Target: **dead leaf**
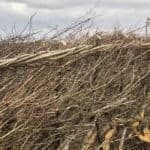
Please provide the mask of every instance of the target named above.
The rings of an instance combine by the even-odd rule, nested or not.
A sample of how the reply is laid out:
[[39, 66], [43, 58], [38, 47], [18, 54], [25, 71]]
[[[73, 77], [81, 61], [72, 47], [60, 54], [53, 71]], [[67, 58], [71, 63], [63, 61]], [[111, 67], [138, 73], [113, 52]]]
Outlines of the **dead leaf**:
[[140, 134], [142, 133], [136, 132], [138, 137], [141, 141], [150, 143], [150, 130], [148, 128], [144, 128], [143, 130], [143, 134], [145, 135]]
[[85, 143], [82, 148], [82, 150], [87, 150], [91, 147], [92, 143], [93, 145], [95, 141], [97, 136], [97, 130], [95, 126], [93, 129], [89, 131], [86, 138]]
[[105, 143], [103, 146], [103, 150], [109, 150], [110, 148], [110, 141], [116, 131], [116, 129], [115, 128], [110, 130], [106, 133], [105, 138], [104, 144]]
[[132, 126], [134, 129], [139, 126], [139, 121], [135, 121], [137, 122], [132, 123]]
[[[143, 134], [138, 131], [137, 128], [140, 124], [140, 123], [141, 122], [137, 121], [133, 123], [132, 126], [135, 133], [140, 140], [144, 142], [150, 143], [150, 130], [148, 128], [144, 128], [143, 130]], [[142, 113], [141, 111], [139, 116], [141, 121], [144, 119], [144, 113], [145, 113], [143, 109]]]
[[140, 119], [143, 120], [145, 115], [145, 111], [143, 109], [140, 113]]
[[103, 141], [102, 146], [103, 150], [110, 150], [110, 145], [111, 139], [116, 132], [116, 127], [110, 130], [106, 133], [104, 143]]

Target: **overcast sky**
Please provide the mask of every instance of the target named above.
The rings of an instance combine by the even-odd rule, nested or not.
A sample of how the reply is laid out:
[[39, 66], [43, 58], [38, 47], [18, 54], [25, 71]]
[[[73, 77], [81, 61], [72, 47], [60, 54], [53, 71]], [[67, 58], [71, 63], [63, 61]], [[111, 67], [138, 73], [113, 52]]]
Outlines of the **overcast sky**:
[[96, 26], [102, 29], [110, 29], [115, 26], [119, 26], [128, 28], [133, 26], [138, 27], [143, 26], [146, 18], [150, 16], [150, 0], [0, 0], [0, 30], [9, 31], [14, 24], [16, 24], [17, 28], [23, 28], [28, 21], [31, 16], [36, 13], [36, 15], [33, 20], [34, 28], [41, 30], [45, 30], [49, 29], [49, 26], [60, 26], [62, 27], [71, 24], [75, 20], [88, 12], [95, 14], [98, 16], [95, 22], [95, 26]]

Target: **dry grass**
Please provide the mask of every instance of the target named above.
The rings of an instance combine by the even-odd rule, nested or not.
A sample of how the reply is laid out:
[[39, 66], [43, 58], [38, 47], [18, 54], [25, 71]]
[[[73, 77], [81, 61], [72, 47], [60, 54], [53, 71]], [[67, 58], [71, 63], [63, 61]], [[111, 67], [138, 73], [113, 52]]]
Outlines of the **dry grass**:
[[74, 43], [69, 42], [64, 46], [55, 43], [54, 47], [48, 41], [22, 42], [11, 41], [1, 41], [0, 46], [0, 97], [1, 101], [0, 106], [0, 149], [5, 150], [39, 150], [84, 150], [89, 149], [94, 150], [107, 149], [114, 150], [118, 149], [123, 150], [141, 150], [149, 146], [145, 143], [137, 138], [132, 128], [132, 123], [140, 119], [138, 116], [141, 111], [145, 111], [144, 119], [140, 123], [139, 132], [142, 132], [143, 127], [150, 125], [150, 64], [150, 43], [142, 40], [133, 36], [125, 37], [122, 33], [101, 36], [102, 38], [95, 42], [90, 39], [78, 40], [82, 42], [75, 41]]

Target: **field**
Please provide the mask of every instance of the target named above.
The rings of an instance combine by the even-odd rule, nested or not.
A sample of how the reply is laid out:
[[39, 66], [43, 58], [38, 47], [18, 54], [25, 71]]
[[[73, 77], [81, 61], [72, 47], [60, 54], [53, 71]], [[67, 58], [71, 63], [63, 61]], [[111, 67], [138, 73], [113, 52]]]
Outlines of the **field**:
[[0, 41], [0, 133], [0, 149], [3, 150], [139, 150], [150, 149], [150, 72], [150, 42], [149, 38], [141, 38], [133, 34], [126, 35], [120, 32], [105, 34], [97, 33], [91, 36], [85, 36], [73, 41], [67, 41], [63, 42], [58, 40], [40, 40], [30, 41], [25, 38], [21, 39], [6, 39]]

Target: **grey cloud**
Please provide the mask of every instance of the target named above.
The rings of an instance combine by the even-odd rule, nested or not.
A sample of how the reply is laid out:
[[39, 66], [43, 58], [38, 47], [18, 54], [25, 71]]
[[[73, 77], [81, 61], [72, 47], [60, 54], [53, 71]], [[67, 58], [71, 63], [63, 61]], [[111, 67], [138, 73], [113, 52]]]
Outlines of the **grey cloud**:
[[140, 1], [142, 0], [136, 0], [138, 1], [132, 0], [128, 1], [130, 0], [102, 0], [100, 4], [101, 4], [102, 7], [115, 8], [130, 9], [142, 10], [145, 9], [150, 9], [150, 1], [146, 0]]
[[100, 17], [96, 19], [95, 24], [99, 27], [105, 29], [111, 29], [114, 25], [119, 24], [123, 27], [129, 27], [132, 25], [142, 26], [144, 23], [146, 17], [149, 17], [150, 11], [149, 6], [150, 8], [150, 1], [146, 0], [140, 1], [142, 0], [93, 0], [95, 1], [89, 0], [52, 0], [0, 0], [0, 11], [1, 9], [0, 18], [0, 28], [6, 25], [9, 29], [15, 21], [21, 29], [25, 25], [33, 13], [37, 13], [33, 21], [34, 28], [42, 29], [49, 29], [48, 26], [54, 26], [58, 25], [63, 27], [69, 24], [78, 18], [84, 15], [88, 10], [93, 9]]
[[91, 0], [44, 0], [24, 0], [4, 0], [2, 1], [13, 2], [23, 3], [27, 5], [28, 5], [28, 7], [40, 9], [61, 9], [70, 7], [70, 8], [78, 6], [83, 7], [83, 9], [87, 6], [91, 8], [96, 7], [103, 8], [101, 7], [114, 8], [131, 9], [131, 8], [138, 9], [149, 9], [150, 7], [150, 1], [148, 0], [93, 0], [95, 1]]
[[48, 9], [60, 9], [79, 6], [83, 6], [84, 4], [84, 8], [86, 6], [91, 6], [96, 2], [89, 0], [74, 0], [76, 1], [72, 0], [74, 1], [70, 0], [60, 0], [62, 1], [58, 0], [60, 1], [56, 0], [55, 1], [53, 0], [45, 0], [47, 1], [40, 0], [36, 1], [38, 0], [5, 0], [5, 1], [10, 2], [14, 2], [23, 3], [25, 4], [29, 7], [33, 8]]
[[[28, 22], [30, 17], [36, 12], [37, 12], [34, 18], [33, 19], [33, 26], [41, 30], [46, 28], [49, 26], [55, 26], [57, 25], [62, 27], [70, 24], [76, 19], [80, 17], [85, 14], [86, 8], [85, 9], [79, 8], [81, 7], [75, 8], [62, 9], [54, 10], [48, 10], [42, 9], [38, 10], [34, 8], [26, 7], [25, 13], [21, 14], [17, 12], [19, 11], [15, 8], [15, 9], [10, 8], [12, 4], [2, 3], [0, 1], [0, 11], [1, 9], [0, 18], [0, 28], [6, 28], [7, 31], [7, 28], [11, 28], [15, 21], [15, 24], [16, 22], [18, 28], [20, 29], [24, 27], [27, 22]], [[9, 9], [6, 8], [10, 7], [9, 8]], [[78, 11], [75, 10], [78, 9]]]

